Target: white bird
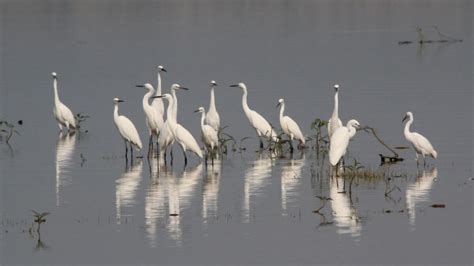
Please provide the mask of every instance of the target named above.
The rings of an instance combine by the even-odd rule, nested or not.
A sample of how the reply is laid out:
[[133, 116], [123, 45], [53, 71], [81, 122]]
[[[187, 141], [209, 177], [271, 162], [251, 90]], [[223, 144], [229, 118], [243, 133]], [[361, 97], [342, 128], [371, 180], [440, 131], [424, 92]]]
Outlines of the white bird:
[[[201, 150], [197, 142], [194, 138], [189, 131], [179, 124], [177, 122], [173, 116], [170, 116], [167, 120], [170, 129], [174, 137], [175, 141], [179, 143], [182, 148], [185, 161], [185, 166], [187, 165], [187, 161], [186, 150], [189, 150], [193, 152], [197, 155], [202, 159], [203, 155]], [[168, 100], [168, 104], [167, 113], [172, 112], [172, 107], [175, 103], [173, 97], [169, 94], [165, 94], [161, 96], [153, 96], [158, 97]], [[176, 89], [183, 88], [178, 84], [173, 84], [172, 87], [176, 87]]]
[[437, 157], [437, 153], [428, 139], [422, 135], [416, 132], [411, 132], [410, 127], [414, 120], [412, 112], [407, 112], [405, 117], [403, 118], [402, 122], [409, 119], [404, 128], [404, 133], [405, 137], [412, 145], [415, 150], [416, 159], [418, 165], [418, 155], [421, 154], [423, 158], [424, 164], [426, 164], [425, 160], [425, 156], [430, 156], [436, 159]]
[[304, 146], [305, 142], [305, 139], [298, 125], [293, 119], [288, 116], [284, 116], [285, 104], [285, 103], [284, 99], [279, 99], [277, 107], [280, 107], [280, 111], [279, 118], [281, 127], [284, 133], [287, 134], [290, 139], [290, 149], [291, 153], [293, 153], [293, 149], [292, 140], [297, 138], [300, 142], [300, 146]]
[[[166, 150], [174, 143], [175, 139], [172, 131], [169, 125], [169, 120], [172, 116], [177, 123], [177, 111], [178, 103], [176, 93], [177, 90], [188, 90], [188, 88], [172, 86], [171, 87], [170, 91], [173, 98], [173, 104], [169, 105], [167, 110], [167, 118], [163, 125], [159, 135], [158, 141], [160, 148], [160, 157], [163, 157], [166, 164]], [[171, 165], [173, 161], [173, 154], [171, 149], [170, 155], [171, 157]], [[156, 96], [152, 98], [162, 98], [157, 96]], [[178, 128], [182, 126], [178, 124]], [[171, 112], [168, 111], [171, 110]]]
[[340, 85], [336, 84], [334, 86], [335, 91], [334, 100], [334, 107], [333, 112], [331, 117], [328, 121], [328, 133], [330, 139], [333, 134], [338, 128], [343, 126], [342, 122], [339, 117], [338, 112], [338, 96], [339, 86]]
[[[164, 121], [164, 105], [162, 99], [159, 98], [153, 99], [151, 106], [156, 110], [158, 116], [156, 120], [156, 122], [158, 125], [158, 133], [156, 134], [159, 134], [162, 127], [163, 127]], [[158, 96], [162, 94], [161, 76], [161, 72], [167, 72], [165, 68], [160, 65], [156, 68], [158, 68], [157, 77], [157, 83], [156, 92], [155, 96]]]
[[205, 117], [205, 121], [207, 125], [211, 126], [214, 130], [218, 132], [220, 128], [220, 118], [218, 113], [216, 109], [214, 92], [214, 88], [218, 85], [217, 84], [213, 79], [211, 82], [210, 102], [208, 111]]
[[158, 110], [153, 107], [149, 102], [150, 99], [153, 95], [155, 90], [151, 84], [147, 83], [142, 85], [136, 85], [136, 87], [144, 88], [148, 91], [144, 96], [142, 102], [143, 109], [145, 114], [146, 120], [149, 136], [149, 146], [148, 157], [153, 147], [153, 135], [158, 136], [160, 127], [160, 123], [163, 124], [163, 117], [159, 115]]
[[128, 153], [127, 145], [127, 141], [130, 144], [131, 156], [133, 160], [133, 152], [132, 143], [138, 150], [142, 150], [142, 143], [139, 136], [138, 132], [133, 123], [126, 117], [122, 115], [119, 115], [118, 110], [118, 104], [124, 101], [118, 98], [114, 98], [114, 113], [113, 115], [115, 124], [120, 134], [124, 140], [126, 150], [125, 155], [127, 159], [127, 151]]
[[346, 153], [349, 142], [350, 139], [354, 136], [356, 132], [356, 128], [360, 127], [359, 121], [353, 119], [347, 122], [347, 126], [338, 128], [333, 134], [330, 141], [329, 159], [332, 166], [336, 166], [341, 159]]
[[200, 107], [194, 112], [200, 112], [201, 114], [201, 127], [202, 139], [206, 147], [207, 153], [207, 154], [211, 156], [212, 162], [213, 160], [213, 153], [218, 146], [218, 138], [217, 131], [211, 126], [204, 123], [206, 115], [205, 116], [205, 111], [204, 107]]
[[54, 97], [54, 105], [53, 112], [56, 119], [61, 132], [64, 125], [65, 128], [66, 126], [66, 130], [73, 131], [77, 128], [76, 123], [73, 112], [64, 104], [60, 101], [58, 94], [58, 90], [57, 85], [58, 80], [56, 72], [52, 72], [53, 79]]
[[265, 118], [255, 111], [250, 109], [247, 103], [247, 88], [244, 83], [240, 83], [235, 85], [231, 85], [230, 87], [238, 87], [243, 90], [242, 103], [243, 109], [252, 127], [255, 129], [260, 141], [260, 148], [263, 149], [263, 142], [260, 137], [262, 136], [271, 138], [273, 141], [277, 141], [277, 136], [275, 131]]

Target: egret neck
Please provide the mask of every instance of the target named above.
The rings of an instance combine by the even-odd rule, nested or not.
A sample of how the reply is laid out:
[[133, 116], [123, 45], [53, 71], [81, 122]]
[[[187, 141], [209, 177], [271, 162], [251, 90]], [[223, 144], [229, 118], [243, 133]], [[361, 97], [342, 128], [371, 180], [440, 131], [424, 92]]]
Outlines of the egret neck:
[[57, 106], [60, 102], [58, 94], [57, 83], [57, 79], [56, 76], [53, 80], [54, 96], [55, 103]]
[[211, 89], [211, 95], [209, 108], [208, 112], [210, 111], [214, 111], [215, 113], [216, 109], [215, 102], [214, 90], [214, 86], [212, 86]]
[[244, 93], [243, 94], [242, 99], [242, 103], [243, 109], [247, 116], [248, 117], [250, 118], [251, 116], [251, 109], [249, 107], [247, 103], [247, 90], [246, 88], [242, 88]]

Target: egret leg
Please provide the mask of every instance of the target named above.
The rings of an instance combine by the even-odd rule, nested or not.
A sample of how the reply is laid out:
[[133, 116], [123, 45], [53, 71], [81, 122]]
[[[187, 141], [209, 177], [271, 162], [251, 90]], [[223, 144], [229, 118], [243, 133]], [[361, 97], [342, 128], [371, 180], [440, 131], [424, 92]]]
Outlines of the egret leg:
[[290, 146], [290, 153], [293, 154], [294, 148], [293, 149], [292, 139], [289, 140]]
[[131, 158], [133, 161], [133, 147], [131, 141], [129, 143], [131, 154]]
[[151, 152], [152, 154], [153, 146], [153, 134], [150, 134], [149, 141], [148, 152], [147, 157], [150, 157]]
[[260, 144], [260, 148], [261, 150], [264, 149], [264, 144], [260, 136], [259, 138]]
[[125, 149], [125, 158], [128, 158], [128, 151], [127, 147], [127, 143], [124, 139]]
[[171, 165], [173, 165], [173, 149], [171, 145], [170, 150], [170, 155], [171, 161]]
[[61, 123], [58, 123], [59, 128], [62, 133], [62, 129], [63, 127]]
[[185, 168], [187, 165], [187, 157], [184, 146], [183, 148], [184, 162], [185, 162], [184, 165]]

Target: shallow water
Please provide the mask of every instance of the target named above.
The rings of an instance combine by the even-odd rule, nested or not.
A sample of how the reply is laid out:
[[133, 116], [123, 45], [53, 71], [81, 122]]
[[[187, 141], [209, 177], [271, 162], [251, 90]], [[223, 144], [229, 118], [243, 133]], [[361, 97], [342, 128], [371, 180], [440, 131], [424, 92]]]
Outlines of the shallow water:
[[[1, 264], [125, 263], [197, 264], [473, 264], [472, 102], [472, 4], [468, 1], [334, 1], [198, 1], [99, 1], [1, 1], [0, 6], [1, 65], [0, 78], [0, 117], [12, 121], [23, 119], [24, 124], [17, 127], [21, 135], [13, 137], [11, 148], [0, 142], [1, 221], [0, 226]], [[254, 153], [258, 142], [241, 109], [241, 91], [227, 86], [242, 81], [249, 87], [249, 105], [278, 126], [277, 99], [283, 97], [286, 101], [286, 113], [297, 121], [306, 135], [314, 135], [309, 126], [315, 118], [329, 119], [333, 107], [333, 83], [340, 83], [340, 115], [343, 121], [353, 118], [376, 128], [383, 139], [391, 146], [406, 146], [401, 121], [406, 111], [413, 111], [415, 118], [412, 129], [421, 132], [431, 140], [440, 155], [424, 169], [416, 167], [413, 150], [399, 150], [405, 162], [379, 168], [393, 177], [387, 186], [383, 179], [354, 182], [350, 194], [342, 179], [329, 178], [327, 162], [318, 159], [314, 150], [280, 159]], [[221, 85], [216, 89], [217, 106], [227, 131], [237, 139], [253, 137], [242, 144], [247, 150], [228, 153], [207, 168], [193, 156], [184, 172], [181, 151], [176, 147], [174, 166], [165, 168], [155, 160], [137, 159], [128, 167], [123, 156], [123, 146], [112, 120], [112, 97], [124, 98], [119, 110], [135, 122], [143, 140], [147, 139], [141, 100], [144, 92], [134, 87], [137, 83], [156, 82], [155, 66], [163, 64], [169, 70], [163, 78], [165, 92], [175, 81], [191, 89], [179, 94], [179, 121], [198, 137], [200, 116], [192, 112], [199, 106], [208, 106], [209, 80], [214, 79]], [[57, 125], [52, 115], [51, 71], [58, 72], [60, 97], [72, 110], [90, 115], [83, 127], [88, 133], [58, 137]], [[355, 156], [366, 168], [379, 169], [378, 153], [389, 154], [371, 135], [359, 131], [350, 146], [348, 165]], [[436, 24], [443, 33], [464, 40], [454, 44], [397, 45], [400, 40], [417, 40], [415, 28], [420, 25], [429, 39], [439, 38], [431, 26]], [[41, 228], [41, 243], [36, 233], [27, 233], [33, 218], [30, 210], [50, 212]], [[313, 213], [321, 204], [318, 196], [331, 197], [319, 214]], [[431, 204], [445, 204], [446, 208], [430, 208]], [[384, 193], [394, 187], [398, 187], [387, 198]]]

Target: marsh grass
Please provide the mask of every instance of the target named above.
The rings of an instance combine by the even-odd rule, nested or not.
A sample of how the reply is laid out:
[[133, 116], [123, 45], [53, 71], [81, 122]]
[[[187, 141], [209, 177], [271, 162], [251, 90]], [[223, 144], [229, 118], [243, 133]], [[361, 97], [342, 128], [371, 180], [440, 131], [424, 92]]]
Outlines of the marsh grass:
[[[14, 134], [19, 135], [20, 135], [19, 131], [15, 129], [15, 124], [11, 122], [9, 122], [5, 120], [0, 120], [0, 141], [4, 141], [7, 145]], [[22, 125], [24, 121], [20, 120], [16, 123], [18, 123], [18, 125]]]

